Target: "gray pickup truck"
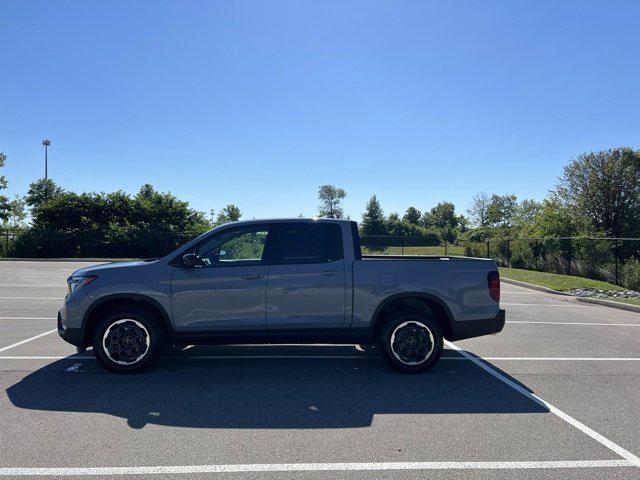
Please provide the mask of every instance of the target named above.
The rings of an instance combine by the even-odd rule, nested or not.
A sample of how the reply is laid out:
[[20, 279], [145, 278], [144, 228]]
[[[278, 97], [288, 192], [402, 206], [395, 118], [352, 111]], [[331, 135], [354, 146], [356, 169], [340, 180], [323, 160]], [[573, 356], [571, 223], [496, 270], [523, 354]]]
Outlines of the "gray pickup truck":
[[68, 293], [58, 315], [58, 331], [61, 337], [82, 351], [91, 345], [96, 356], [105, 367], [116, 372], [137, 371], [151, 364], [163, 343], [172, 345], [254, 343], [342, 343], [375, 344], [389, 364], [400, 371], [417, 373], [427, 370], [439, 360], [443, 346], [443, 339], [456, 340], [501, 332], [505, 322], [505, 312], [499, 308], [500, 284], [497, 266], [492, 260], [449, 256], [384, 256], [362, 255], [356, 222], [331, 219], [279, 219], [243, 221], [222, 225], [202, 235], [163, 258], [146, 261], [106, 264], [80, 269], [68, 277]]

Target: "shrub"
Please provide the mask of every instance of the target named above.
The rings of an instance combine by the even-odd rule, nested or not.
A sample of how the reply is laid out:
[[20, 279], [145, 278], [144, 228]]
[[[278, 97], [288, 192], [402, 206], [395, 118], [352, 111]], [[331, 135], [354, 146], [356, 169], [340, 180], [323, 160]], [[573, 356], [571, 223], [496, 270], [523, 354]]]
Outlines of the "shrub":
[[479, 257], [483, 258], [486, 257], [486, 245], [482, 243], [464, 243], [464, 255], [472, 257]]
[[624, 286], [632, 290], [640, 291], [640, 262], [636, 259], [630, 259], [623, 265], [623, 276]]
[[510, 248], [510, 264], [512, 268], [529, 269], [533, 267], [535, 262], [534, 253], [528, 240], [518, 240], [514, 241], [511, 241]]

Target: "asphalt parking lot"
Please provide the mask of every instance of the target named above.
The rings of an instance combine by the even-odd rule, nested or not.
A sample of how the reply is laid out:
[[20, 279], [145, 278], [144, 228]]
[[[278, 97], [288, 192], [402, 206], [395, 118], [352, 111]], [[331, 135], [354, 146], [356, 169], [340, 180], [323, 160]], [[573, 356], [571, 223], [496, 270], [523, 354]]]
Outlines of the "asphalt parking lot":
[[55, 315], [65, 293], [65, 277], [86, 264], [66, 262], [0, 262], [0, 476], [59, 477], [92, 475], [96, 478], [286, 478], [394, 479], [415, 478], [569, 479], [640, 478], [640, 314], [584, 303], [503, 283], [502, 304], [507, 310], [507, 324], [502, 334], [448, 344], [440, 363], [427, 374], [414, 376], [395, 373], [370, 349], [357, 346], [273, 346], [195, 347], [165, 354], [155, 369], [142, 374], [123, 376], [106, 373], [88, 353], [79, 354], [55, 334]]

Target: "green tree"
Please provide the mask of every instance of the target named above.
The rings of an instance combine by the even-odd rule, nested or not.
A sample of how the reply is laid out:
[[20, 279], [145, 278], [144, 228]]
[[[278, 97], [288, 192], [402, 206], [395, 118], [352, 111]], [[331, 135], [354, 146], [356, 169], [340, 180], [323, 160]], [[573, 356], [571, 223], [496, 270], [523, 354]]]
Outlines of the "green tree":
[[319, 217], [324, 217], [343, 218], [344, 212], [341, 206], [342, 200], [346, 197], [346, 193], [344, 189], [327, 184], [319, 187], [318, 198], [320, 200], [319, 213]]
[[558, 254], [564, 262], [566, 273], [570, 273], [572, 259], [576, 258], [577, 245], [572, 239], [556, 239], [556, 237], [574, 237], [585, 231], [585, 226], [580, 216], [576, 215], [575, 209], [562, 203], [555, 199], [546, 199], [542, 202], [539, 213], [535, 217], [533, 223], [524, 229], [523, 233], [527, 236], [545, 238], [541, 242], [541, 254], [548, 259]]
[[23, 222], [27, 218], [26, 203], [23, 197], [16, 195], [13, 200], [9, 201], [9, 222], [13, 228], [21, 227]]
[[534, 218], [533, 222], [527, 227], [526, 232], [528, 236], [537, 237], [567, 237], [578, 236], [583, 231], [584, 225], [576, 214], [573, 208], [553, 199], [545, 199], [540, 206], [540, 211]]
[[362, 216], [362, 220], [360, 224], [361, 232], [362, 235], [385, 235], [387, 232], [385, 224], [386, 223], [384, 214], [376, 195], [373, 195], [366, 205], [365, 211]]
[[227, 206], [223, 208], [219, 214], [218, 214], [216, 222], [216, 226], [221, 224], [233, 222], [238, 221], [241, 217], [241, 211], [236, 205], [232, 204], [228, 204]]
[[96, 256], [101, 257], [148, 257], [165, 255], [180, 245], [210, 228], [203, 213], [192, 210], [187, 202], [181, 201], [171, 194], [158, 192], [150, 185], [144, 185], [134, 197], [122, 191], [108, 193], [79, 193], [59, 191], [45, 201], [32, 202], [32, 227], [19, 236], [14, 247], [16, 255], [28, 257]]
[[497, 227], [503, 227], [508, 228], [512, 226], [513, 220], [516, 213], [517, 205], [517, 197], [514, 195], [500, 195], [492, 194], [487, 211], [487, 223], [492, 226]]
[[461, 233], [464, 232], [468, 231], [470, 227], [470, 223], [469, 218], [461, 214], [458, 217], [458, 229]]
[[579, 215], [585, 216], [595, 229], [604, 231], [607, 236], [614, 237], [634, 236], [640, 234], [640, 152], [624, 147], [603, 151], [586, 153], [581, 155], [566, 166], [564, 172], [554, 193], [557, 198], [566, 204], [574, 206]]
[[537, 216], [542, 210], [542, 204], [532, 199], [523, 199], [517, 206], [512, 220], [514, 226], [520, 229], [526, 228], [529, 225], [533, 224]]
[[65, 191], [52, 180], [43, 178], [31, 183], [27, 194], [25, 198], [27, 205], [36, 209], [41, 205], [64, 192]]
[[490, 203], [490, 200], [486, 193], [481, 192], [473, 196], [471, 207], [468, 209], [468, 213], [472, 222], [475, 226], [482, 227], [488, 226], [488, 211]]
[[453, 203], [444, 201], [439, 203], [423, 216], [423, 225], [428, 228], [433, 227], [442, 229], [446, 228], [455, 229], [459, 224], [460, 220], [455, 211], [455, 207]]
[[421, 225], [421, 221], [422, 213], [416, 208], [410, 205], [407, 209], [403, 217], [403, 221], [405, 221], [411, 224], [417, 225]]
[[393, 212], [388, 216], [387, 221], [389, 223], [397, 223], [401, 221], [399, 214], [397, 212]]

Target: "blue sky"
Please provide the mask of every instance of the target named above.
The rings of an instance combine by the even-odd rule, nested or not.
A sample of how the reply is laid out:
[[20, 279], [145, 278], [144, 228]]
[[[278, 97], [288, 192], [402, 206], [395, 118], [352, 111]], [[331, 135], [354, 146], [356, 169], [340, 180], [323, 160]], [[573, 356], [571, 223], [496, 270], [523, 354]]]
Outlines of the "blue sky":
[[43, 175], [42, 137], [51, 137], [49, 176], [70, 190], [135, 191], [145, 182], [172, 192], [205, 212], [235, 202], [247, 217], [315, 215], [318, 185], [335, 183], [349, 192], [344, 209], [358, 220], [368, 198], [377, 193], [385, 212], [402, 211], [410, 204], [425, 209], [446, 198], [465, 211], [476, 192], [505, 193], [541, 199], [554, 184], [565, 163], [582, 152], [622, 145], [640, 146], [640, 6], [639, 2], [539, 1], [245, 1], [3, 1], [0, 5], [0, 150], [8, 155], [9, 194], [25, 193], [29, 182]]

